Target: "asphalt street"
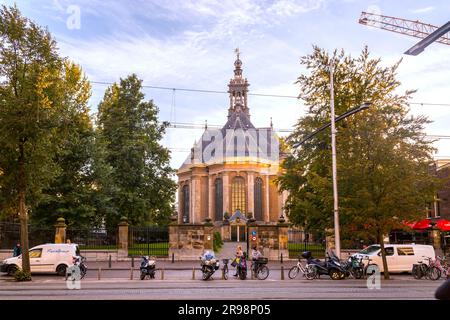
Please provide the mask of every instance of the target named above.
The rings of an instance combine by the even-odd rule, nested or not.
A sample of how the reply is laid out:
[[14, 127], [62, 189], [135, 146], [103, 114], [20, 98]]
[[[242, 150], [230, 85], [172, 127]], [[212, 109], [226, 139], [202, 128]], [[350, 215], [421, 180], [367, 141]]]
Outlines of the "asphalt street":
[[[215, 299], [227, 300], [252, 299], [397, 299], [401, 300], [410, 299], [422, 300], [427, 299], [434, 299], [434, 293], [436, 289], [444, 280], [433, 281], [427, 280], [414, 280], [411, 275], [394, 275], [392, 280], [381, 280], [381, 289], [367, 289], [366, 280], [347, 279], [343, 280], [332, 280], [327, 277], [314, 280], [307, 280], [302, 278], [291, 280], [286, 276], [285, 280], [280, 280], [280, 275], [273, 272], [267, 280], [239, 280], [232, 277], [228, 280], [221, 280], [220, 273], [215, 273], [213, 280], [203, 281], [198, 278], [192, 281], [192, 271], [184, 270], [177, 270], [165, 271], [164, 280], [158, 274], [155, 280], [139, 280], [137, 270], [132, 281], [128, 270], [106, 270], [99, 281], [95, 271], [91, 270], [81, 282], [81, 289], [68, 289], [65, 279], [52, 275], [33, 275], [33, 282], [19, 283], [15, 282], [12, 278], [4, 275], [0, 275], [0, 300], [23, 299], [66, 299], [70, 300], [89, 299], [192, 299], [196, 300]], [[200, 278], [200, 271], [196, 274]]]

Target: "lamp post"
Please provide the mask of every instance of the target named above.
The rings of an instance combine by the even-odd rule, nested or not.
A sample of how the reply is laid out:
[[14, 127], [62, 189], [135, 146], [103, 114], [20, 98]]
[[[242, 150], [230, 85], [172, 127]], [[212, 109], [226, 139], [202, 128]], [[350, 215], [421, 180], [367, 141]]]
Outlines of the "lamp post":
[[335, 247], [336, 255], [340, 258], [341, 254], [340, 235], [339, 212], [338, 202], [337, 171], [336, 148], [336, 134], [335, 119], [334, 96], [334, 65], [333, 60], [330, 65], [330, 98], [331, 120], [331, 133], [332, 155], [332, 169], [333, 191], [333, 201], [334, 223], [335, 243]]

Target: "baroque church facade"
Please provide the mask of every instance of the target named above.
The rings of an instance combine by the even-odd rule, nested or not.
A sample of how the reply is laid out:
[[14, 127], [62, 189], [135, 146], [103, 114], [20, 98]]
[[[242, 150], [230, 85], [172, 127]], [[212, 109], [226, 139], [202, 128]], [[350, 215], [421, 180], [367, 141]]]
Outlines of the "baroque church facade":
[[279, 193], [275, 180], [280, 173], [280, 152], [278, 144], [278, 138], [273, 130], [272, 126], [265, 128], [255, 128], [250, 119], [250, 109], [248, 103], [248, 91], [249, 83], [242, 73], [242, 62], [237, 51], [237, 57], [234, 63], [234, 76], [228, 84], [229, 104], [227, 121], [221, 129], [210, 129], [206, 127], [200, 139], [194, 145], [189, 156], [177, 172], [178, 180], [178, 224], [199, 224], [210, 220], [221, 234], [224, 240], [233, 241], [245, 241], [247, 236], [246, 221], [252, 217], [258, 225], [275, 225], [281, 217], [286, 217], [283, 211], [284, 203], [287, 197], [286, 192]]

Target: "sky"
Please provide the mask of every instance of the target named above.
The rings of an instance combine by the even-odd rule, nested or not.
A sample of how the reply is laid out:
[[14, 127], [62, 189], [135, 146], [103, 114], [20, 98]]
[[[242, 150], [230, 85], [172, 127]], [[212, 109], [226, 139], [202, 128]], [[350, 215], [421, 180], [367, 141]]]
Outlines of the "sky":
[[[249, 80], [251, 93], [257, 93], [298, 96], [300, 88], [295, 83], [298, 76], [307, 71], [299, 63], [300, 57], [312, 52], [312, 46], [317, 45], [329, 51], [341, 48], [356, 57], [367, 44], [373, 57], [380, 57], [386, 67], [403, 58], [397, 77], [402, 83], [398, 93], [417, 89], [412, 102], [439, 103], [450, 104], [450, 46], [434, 43], [418, 56], [410, 56], [402, 54], [420, 39], [360, 25], [357, 21], [362, 11], [420, 21], [441, 27], [450, 18], [450, 0], [280, 0], [276, 1], [238, 0], [175, 0], [169, 1], [119, 0], [0, 0], [0, 4], [16, 4], [23, 14], [49, 30], [56, 40], [61, 54], [81, 65], [89, 80], [97, 82], [115, 82], [135, 72], [145, 85], [175, 88], [187, 88], [226, 91], [228, 83], [233, 74], [234, 48], [240, 48], [244, 76]], [[226, 122], [228, 94], [189, 92], [144, 88], [146, 99], [152, 99], [159, 109], [161, 121], [222, 125]], [[291, 129], [306, 108], [299, 99], [249, 96], [249, 104], [252, 122], [257, 127], [269, 127], [271, 117], [275, 129]], [[171, 167], [180, 168], [194, 142], [201, 137], [202, 129], [168, 128], [162, 143], [172, 151]], [[426, 133], [432, 135], [450, 135], [450, 106], [411, 105], [411, 113], [415, 115], [424, 114], [433, 122], [426, 127]], [[95, 113], [107, 85], [92, 83], [91, 112]], [[436, 159], [450, 158], [450, 139], [436, 141]]]

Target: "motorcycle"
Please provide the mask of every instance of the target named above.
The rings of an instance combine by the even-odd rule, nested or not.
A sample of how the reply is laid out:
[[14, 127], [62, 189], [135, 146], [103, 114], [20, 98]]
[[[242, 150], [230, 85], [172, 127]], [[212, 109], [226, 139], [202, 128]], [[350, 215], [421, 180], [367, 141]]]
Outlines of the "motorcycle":
[[364, 265], [361, 258], [350, 256], [347, 261], [343, 262], [342, 265], [345, 271], [345, 276], [348, 277], [352, 276], [356, 279], [360, 279], [363, 277], [364, 271]]
[[148, 256], [142, 256], [142, 258], [140, 268], [140, 279], [143, 280], [147, 277], [148, 278], [149, 276], [152, 280], [153, 279], [155, 278], [156, 258], [152, 257], [151, 256], [150, 260]]
[[220, 266], [219, 260], [216, 259], [213, 253], [206, 251], [204, 255], [200, 257], [201, 261], [201, 263], [202, 279], [206, 281], [207, 280], [211, 278], [215, 271], [219, 269], [219, 264]]
[[[82, 256], [73, 256], [72, 258], [72, 262], [73, 266], [77, 266], [80, 272], [80, 280], [84, 278], [87, 272], [86, 258]], [[67, 271], [66, 275], [66, 279], [73, 276], [74, 275], [74, 271], [73, 268], [69, 268]]]
[[322, 275], [328, 275], [331, 279], [336, 280], [345, 278], [345, 271], [340, 263], [334, 258], [327, 255], [325, 262], [318, 259], [314, 259], [310, 251], [302, 252], [302, 257], [305, 258], [310, 269], [310, 277], [318, 278]]

